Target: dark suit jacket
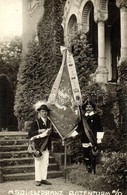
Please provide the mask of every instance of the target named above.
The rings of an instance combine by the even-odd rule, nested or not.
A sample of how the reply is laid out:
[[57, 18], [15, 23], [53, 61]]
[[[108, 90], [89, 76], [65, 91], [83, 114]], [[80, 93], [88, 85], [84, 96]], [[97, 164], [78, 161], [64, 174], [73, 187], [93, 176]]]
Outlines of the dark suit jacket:
[[[89, 126], [95, 137], [96, 139], [97, 137], [97, 132], [102, 132], [103, 130], [100, 117], [99, 115], [95, 113], [96, 114], [94, 114], [90, 116], [85, 116], [86, 119]], [[82, 122], [82, 120], [81, 120], [78, 126], [77, 132], [81, 134], [81, 143], [88, 143], [90, 142], [85, 132]]]
[[[28, 137], [30, 138], [34, 136], [39, 135], [39, 132], [38, 131], [40, 126], [40, 129], [44, 129], [51, 128], [52, 130], [51, 134], [48, 136], [48, 141], [44, 149], [44, 151], [47, 147], [50, 151], [51, 147], [51, 139], [52, 137], [57, 138], [60, 136], [58, 134], [54, 132], [53, 127], [50, 120], [48, 118], [47, 121], [46, 126], [45, 124], [41, 118], [38, 119], [32, 123], [30, 131], [28, 133]], [[35, 144], [35, 148], [38, 149], [40, 149], [45, 140], [47, 136], [43, 138], [39, 138], [34, 140]], [[39, 128], [38, 126], [39, 123]], [[38, 124], [37, 122], [38, 120]]]

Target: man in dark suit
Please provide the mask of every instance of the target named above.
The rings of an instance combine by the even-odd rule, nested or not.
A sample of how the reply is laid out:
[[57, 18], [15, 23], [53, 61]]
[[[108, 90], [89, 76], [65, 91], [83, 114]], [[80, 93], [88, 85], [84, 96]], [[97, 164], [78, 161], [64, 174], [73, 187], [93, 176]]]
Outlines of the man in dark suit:
[[[88, 173], [92, 173], [93, 170], [94, 174], [96, 173], [96, 148], [93, 148], [91, 141], [88, 137], [84, 128], [82, 124], [82, 120], [77, 131], [81, 133], [81, 141], [83, 149], [84, 155], [84, 161], [86, 165], [86, 167], [88, 171]], [[82, 106], [83, 113], [86, 119], [88, 125], [97, 143], [97, 135], [98, 133], [103, 131], [103, 130], [100, 117], [96, 112], [96, 107], [92, 102], [88, 102]]]
[[[97, 147], [96, 147], [95, 146], [93, 147], [92, 139], [94, 138], [94, 142], [96, 146], [97, 146], [97, 134], [99, 134], [99, 132], [103, 132], [103, 130], [100, 117], [96, 112], [96, 108], [94, 104], [92, 102], [88, 102], [82, 106], [82, 111], [81, 120], [78, 125], [77, 129], [73, 132], [71, 136], [73, 137], [74, 136], [78, 133], [80, 134], [82, 147], [84, 156], [84, 162], [86, 166], [88, 173], [92, 173], [93, 170], [94, 174], [96, 173], [96, 156], [98, 152]], [[86, 133], [87, 129], [87, 126], [84, 127], [83, 122], [83, 118], [85, 118], [86, 122], [88, 126], [88, 127], [92, 133], [92, 135], [88, 133]], [[89, 134], [90, 136], [87, 135]]]
[[35, 156], [34, 154], [35, 166], [35, 176], [36, 186], [40, 186], [41, 184], [50, 185], [52, 184], [46, 180], [47, 178], [47, 172], [49, 161], [49, 151], [51, 148], [51, 137], [58, 137], [58, 135], [55, 131], [54, 133], [53, 127], [50, 120], [49, 121], [48, 115], [50, 111], [46, 104], [39, 102], [35, 105], [35, 110], [36, 110], [38, 115], [38, 119], [33, 122], [31, 126], [31, 128], [28, 134], [29, 138], [34, 141], [36, 152]]

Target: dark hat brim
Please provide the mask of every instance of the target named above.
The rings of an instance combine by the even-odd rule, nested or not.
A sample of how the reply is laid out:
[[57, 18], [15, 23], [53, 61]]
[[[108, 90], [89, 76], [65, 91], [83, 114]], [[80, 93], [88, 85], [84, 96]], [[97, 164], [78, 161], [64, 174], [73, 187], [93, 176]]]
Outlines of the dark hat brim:
[[37, 110], [37, 111], [44, 110], [48, 112], [51, 110], [46, 106], [48, 105], [41, 105]]

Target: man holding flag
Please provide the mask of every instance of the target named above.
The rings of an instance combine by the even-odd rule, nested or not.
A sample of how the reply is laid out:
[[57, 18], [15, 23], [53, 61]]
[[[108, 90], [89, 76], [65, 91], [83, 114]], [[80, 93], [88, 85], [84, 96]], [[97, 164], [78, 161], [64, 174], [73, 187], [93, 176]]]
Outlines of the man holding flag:
[[28, 133], [30, 140], [34, 142], [35, 150], [33, 154], [35, 163], [35, 176], [36, 186], [40, 186], [41, 184], [50, 185], [51, 185], [51, 183], [47, 181], [47, 171], [49, 163], [49, 150], [51, 150], [51, 138], [53, 137], [57, 138], [59, 137], [57, 133], [54, 130], [51, 122], [48, 117], [50, 110], [46, 104], [46, 103], [42, 101], [38, 101], [34, 106], [35, 110], [36, 111], [38, 116], [36, 120], [32, 123], [30, 131]]

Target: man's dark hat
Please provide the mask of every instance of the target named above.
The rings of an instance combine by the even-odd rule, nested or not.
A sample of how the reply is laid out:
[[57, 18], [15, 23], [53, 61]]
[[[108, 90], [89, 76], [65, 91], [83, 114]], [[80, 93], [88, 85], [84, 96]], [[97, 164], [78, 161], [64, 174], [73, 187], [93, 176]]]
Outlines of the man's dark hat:
[[48, 112], [51, 110], [47, 107], [48, 106], [44, 104], [40, 106], [37, 110], [37, 111], [44, 110]]

